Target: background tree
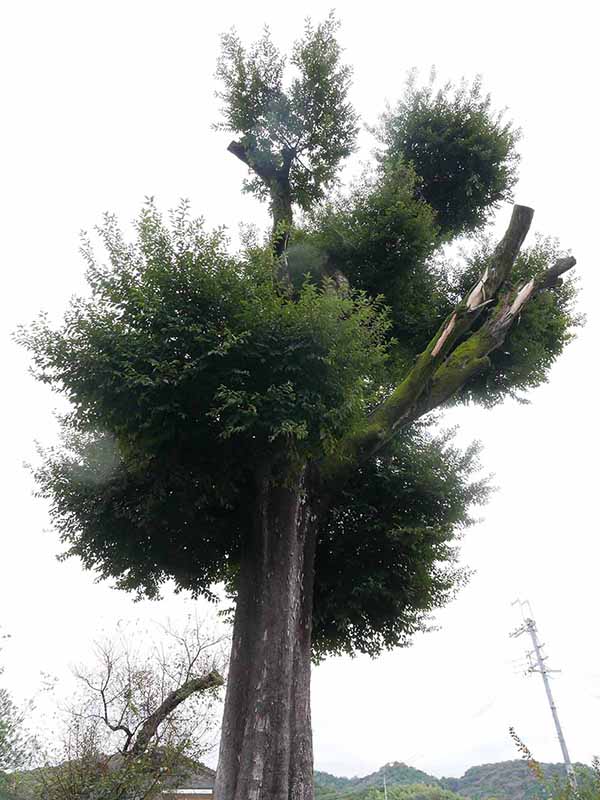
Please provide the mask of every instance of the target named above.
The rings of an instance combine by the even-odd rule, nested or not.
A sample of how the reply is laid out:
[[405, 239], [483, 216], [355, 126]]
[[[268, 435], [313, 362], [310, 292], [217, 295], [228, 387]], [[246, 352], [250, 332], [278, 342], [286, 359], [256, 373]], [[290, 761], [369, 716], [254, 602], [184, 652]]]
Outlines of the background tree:
[[[270, 200], [274, 231], [265, 245], [247, 236], [239, 253], [232, 253], [222, 230], [207, 233], [182, 204], [166, 225], [150, 203], [135, 223], [135, 241], [128, 242], [110, 215], [98, 230], [109, 258], [103, 265], [85, 241], [91, 296], [72, 303], [63, 326], [54, 330], [43, 317], [20, 336], [32, 353], [38, 376], [69, 397], [73, 410], [64, 420], [64, 446], [47, 451], [36, 476], [68, 551], [121, 587], [156, 596], [167, 578], [196, 594], [212, 595], [214, 582], [225, 581], [237, 600], [216, 788], [218, 800], [313, 798], [310, 716], [310, 662], [331, 652], [369, 652], [404, 644], [461, 582], [454, 544], [472, 505], [485, 497], [485, 485], [470, 476], [478, 464], [473, 450], [462, 453], [423, 419], [430, 411], [461, 400], [492, 403], [542, 382], [579, 320], [572, 310], [573, 284], [562, 277], [576, 262], [546, 241], [520, 253], [534, 211], [515, 205], [507, 232], [495, 247], [483, 246], [458, 268], [445, 257], [444, 244], [480, 226], [515, 184], [515, 132], [495, 115], [477, 87], [414, 92], [383, 118], [381, 147], [371, 171], [345, 193], [334, 183], [341, 161], [355, 146], [356, 116], [348, 102], [349, 70], [342, 64], [333, 17], [318, 26], [309, 25], [291, 54], [292, 79], [286, 84], [285, 60], [267, 34], [248, 52], [234, 35], [225, 36], [220, 64], [224, 128], [236, 136], [228, 148], [250, 169], [250, 190]], [[294, 206], [306, 214], [294, 223]]]
[[6, 689], [0, 687], [0, 774], [21, 767], [26, 760], [28, 755], [27, 737], [24, 732], [24, 717], [13, 701]]
[[140, 631], [124, 625], [117, 638], [96, 644], [95, 664], [76, 671], [78, 688], [63, 713], [64, 729], [53, 732], [56, 738], [49, 746], [38, 769], [21, 777], [14, 787], [18, 797], [49, 800], [141, 800], [155, 797], [161, 789], [182, 779], [214, 745], [217, 692], [223, 681], [220, 672], [224, 665], [223, 639], [212, 635], [198, 621], [190, 622], [182, 631], [168, 629], [153, 645], [147, 632], [140, 647]]
[[[0, 799], [4, 792], [9, 793], [9, 783], [10, 773], [26, 765], [31, 758], [32, 742], [31, 736], [25, 728], [25, 712], [16, 705], [7, 690], [0, 687]], [[0, 665], [0, 677], [4, 671]], [[8, 637], [0, 636], [0, 639]]]

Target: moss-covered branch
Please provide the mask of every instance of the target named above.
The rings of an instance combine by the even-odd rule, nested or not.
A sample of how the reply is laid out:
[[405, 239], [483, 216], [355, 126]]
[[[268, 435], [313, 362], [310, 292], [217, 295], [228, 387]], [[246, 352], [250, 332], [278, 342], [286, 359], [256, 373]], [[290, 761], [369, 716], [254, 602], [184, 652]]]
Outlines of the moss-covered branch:
[[577, 261], [572, 256], [560, 259], [550, 268], [516, 289], [507, 293], [498, 301], [491, 314], [482, 327], [461, 344], [456, 349], [436, 371], [432, 379], [430, 388], [415, 411], [415, 418], [438, 406], [447, 400], [476, 374], [490, 366], [489, 354], [500, 347], [504, 342], [510, 329], [525, 308], [540, 291], [554, 288], [561, 279], [560, 276], [574, 266]]
[[[506, 288], [513, 266], [531, 223], [533, 210], [523, 206], [515, 206], [508, 229], [495, 250], [492, 259], [478, 281], [447, 317], [405, 378], [381, 405], [373, 411], [365, 427], [359, 432], [349, 436], [342, 446], [341, 457], [328, 463], [325, 468], [330, 474], [342, 469], [344, 463], [366, 461], [391, 439], [397, 431], [424, 414], [442, 404], [479, 372], [489, 367], [489, 354], [503, 343], [511, 327], [527, 305], [540, 291], [560, 285], [562, 274], [574, 266], [576, 260], [571, 257], [558, 259], [552, 267], [520, 286], [510, 289]], [[477, 328], [474, 324], [483, 313], [486, 321]]]

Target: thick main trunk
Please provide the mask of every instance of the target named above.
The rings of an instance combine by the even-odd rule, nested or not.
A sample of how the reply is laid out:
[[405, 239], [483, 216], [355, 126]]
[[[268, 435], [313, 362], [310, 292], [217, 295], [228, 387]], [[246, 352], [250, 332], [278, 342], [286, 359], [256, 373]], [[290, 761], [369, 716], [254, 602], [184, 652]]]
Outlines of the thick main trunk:
[[259, 480], [253, 539], [245, 543], [241, 563], [231, 656], [215, 791], [215, 800], [313, 800], [313, 768], [310, 714], [310, 659], [316, 518], [311, 502], [307, 468], [275, 483], [269, 474]]
[[272, 241], [277, 264], [276, 275], [277, 280], [281, 287], [291, 290], [291, 279], [287, 256], [287, 252], [293, 221], [293, 213], [288, 175], [283, 175], [272, 181], [270, 186], [271, 210], [273, 221], [273, 228]]
[[281, 259], [285, 259], [285, 254], [293, 221], [293, 213], [289, 183], [281, 180], [274, 180], [271, 185], [270, 189], [271, 203], [271, 211], [273, 219], [273, 243], [276, 256]]

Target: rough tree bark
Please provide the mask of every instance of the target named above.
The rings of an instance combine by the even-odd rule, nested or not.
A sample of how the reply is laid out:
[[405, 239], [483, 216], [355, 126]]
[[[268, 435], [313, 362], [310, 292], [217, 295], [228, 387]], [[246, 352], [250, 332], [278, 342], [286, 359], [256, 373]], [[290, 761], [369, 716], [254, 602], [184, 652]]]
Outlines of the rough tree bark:
[[232, 141], [227, 149], [250, 168], [261, 180], [269, 193], [272, 219], [273, 223], [272, 233], [274, 250], [277, 258], [284, 261], [279, 277], [283, 280], [287, 278], [285, 274], [285, 255], [293, 219], [292, 200], [290, 182], [290, 169], [295, 156], [295, 151], [291, 148], [284, 148], [277, 163], [257, 150], [253, 143], [248, 141]]
[[[310, 714], [310, 678], [314, 559], [318, 521], [327, 504], [322, 488], [325, 482], [342, 483], [356, 464], [374, 457], [401, 429], [445, 401], [479, 371], [489, 366], [489, 354], [501, 345], [515, 320], [535, 294], [558, 284], [561, 275], [575, 264], [574, 258], [560, 259], [553, 267], [522, 286], [513, 287], [508, 278], [532, 220], [533, 209], [515, 205], [508, 229], [485, 272], [444, 322], [401, 383], [371, 415], [359, 432], [351, 434], [341, 445], [343, 456], [321, 464], [278, 470], [272, 466], [258, 477], [253, 540], [245, 542], [241, 561], [231, 657], [215, 791], [215, 800], [313, 800], [312, 740]], [[233, 142], [228, 149], [256, 172], [270, 192], [273, 220], [273, 242], [283, 286], [287, 282], [285, 251], [292, 222], [292, 201], [288, 179], [293, 152], [282, 153], [275, 164], [256, 152], [245, 142]], [[473, 327], [485, 312], [485, 321]]]
[[311, 800], [313, 796], [312, 781], [312, 745], [310, 715], [310, 676], [312, 609], [316, 523], [316, 511], [311, 504], [312, 487], [309, 467], [294, 466], [282, 473], [268, 468], [258, 478], [253, 538], [243, 545], [232, 647], [215, 792], [217, 800], [290, 800]]

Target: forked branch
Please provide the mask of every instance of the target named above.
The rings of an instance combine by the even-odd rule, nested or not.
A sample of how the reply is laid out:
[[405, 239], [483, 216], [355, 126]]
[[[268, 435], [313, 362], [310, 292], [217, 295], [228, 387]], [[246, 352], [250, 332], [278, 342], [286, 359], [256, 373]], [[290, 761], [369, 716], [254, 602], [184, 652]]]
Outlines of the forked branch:
[[[489, 354], [503, 343], [511, 327], [528, 303], [541, 291], [559, 285], [562, 274], [572, 268], [576, 263], [573, 257], [561, 258], [550, 268], [516, 289], [506, 289], [513, 266], [532, 221], [533, 209], [516, 205], [513, 211], [507, 231], [495, 250], [489, 264], [477, 282], [447, 317], [423, 353], [418, 356], [413, 367], [388, 398], [373, 411], [363, 430], [347, 438], [343, 445], [343, 460], [347, 463], [367, 460], [380, 450], [399, 430], [447, 400], [476, 374], [490, 366]], [[344, 465], [332, 463], [326, 465], [326, 471], [334, 475]], [[488, 317], [474, 332], [474, 324], [483, 313]]]

